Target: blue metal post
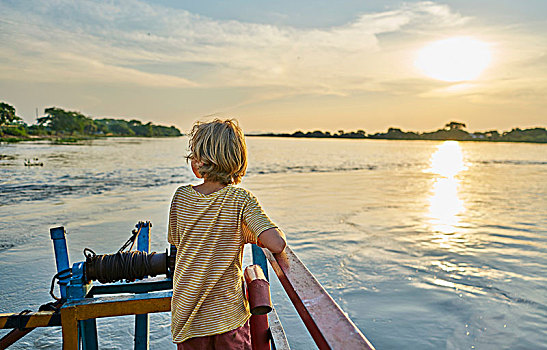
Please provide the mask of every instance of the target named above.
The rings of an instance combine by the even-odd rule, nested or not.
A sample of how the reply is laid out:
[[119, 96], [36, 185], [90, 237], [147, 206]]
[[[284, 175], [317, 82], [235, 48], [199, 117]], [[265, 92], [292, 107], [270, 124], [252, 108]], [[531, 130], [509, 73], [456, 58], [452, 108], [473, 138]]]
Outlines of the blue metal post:
[[[62, 300], [66, 300], [69, 296], [67, 292], [67, 286], [69, 283], [72, 273], [72, 269], [69, 269], [69, 258], [64, 227], [58, 227], [50, 229], [50, 235], [53, 243], [55, 254], [57, 270], [59, 274], [59, 282]], [[98, 350], [98, 345], [96, 327], [96, 323], [94, 319], [91, 320], [79, 321], [79, 332], [81, 336], [84, 350]]]
[[255, 264], [259, 265], [262, 269], [267, 280], [269, 281], [268, 268], [266, 257], [264, 253], [260, 247], [254, 244], [252, 244], [252, 248], [253, 264]]
[[[149, 350], [149, 314], [141, 314], [135, 316], [135, 339], [134, 350]], [[140, 222], [136, 225], [138, 230], [140, 225], [140, 231], [137, 240], [137, 250], [149, 253], [150, 249], [150, 232], [151, 222]]]
[[[251, 338], [256, 337], [255, 343], [253, 343], [253, 349], [256, 345], [257, 348], [264, 348], [275, 349], [275, 344], [268, 339], [265, 338], [264, 332], [269, 332], [268, 317], [267, 315], [251, 315], [250, 323], [251, 331]], [[268, 268], [266, 257], [262, 249], [257, 244], [252, 244], [252, 248], [253, 264], [259, 265], [263, 271], [266, 279], [269, 281]]]
[[149, 253], [150, 249], [150, 231], [151, 223], [149, 222], [139, 222], [138, 226], [139, 225], [141, 225], [141, 229], [137, 238], [137, 250]]
[[83, 350], [99, 350], [98, 343], [97, 330], [96, 323], [96, 319], [88, 319], [86, 320], [82, 320], [78, 321], [79, 336], [80, 336], [82, 340]]
[[60, 227], [50, 228], [50, 236], [52, 240], [55, 254], [56, 264], [60, 288], [61, 296], [62, 300], [66, 300], [67, 296], [67, 285], [69, 281], [71, 274], [69, 263], [69, 259], [64, 227]]
[[[67, 288], [68, 296], [68, 301], [83, 300], [86, 296], [90, 286], [84, 278], [84, 262], [78, 262], [73, 265], [72, 270], [72, 278], [71, 278]], [[98, 350], [98, 341], [97, 334], [96, 319], [89, 319], [78, 321], [78, 328], [83, 350]]]

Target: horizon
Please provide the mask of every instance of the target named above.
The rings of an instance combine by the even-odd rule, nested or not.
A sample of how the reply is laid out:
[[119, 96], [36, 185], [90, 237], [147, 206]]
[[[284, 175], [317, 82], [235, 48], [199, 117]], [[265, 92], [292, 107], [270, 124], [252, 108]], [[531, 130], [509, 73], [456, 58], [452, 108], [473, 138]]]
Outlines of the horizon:
[[385, 1], [324, 3], [300, 2], [252, 3], [211, 1], [183, 4], [168, 0], [97, 2], [63, 0], [55, 3], [27, 2], [0, 3], [0, 24], [4, 45], [0, 58], [0, 99], [16, 108], [18, 114], [29, 124], [34, 124], [36, 112], [53, 106], [100, 118], [130, 118], [189, 130], [195, 121], [214, 117], [235, 117], [247, 133], [303, 131], [364, 130], [368, 133], [381, 132], [391, 127], [420, 132], [436, 130], [450, 121], [465, 122], [468, 130], [479, 131], [545, 127], [547, 104], [547, 36], [547, 20], [541, 14], [547, 10], [547, 3], [537, 0], [522, 2], [486, 0], [478, 4], [473, 1]]
[[[452, 120], [446, 122], [443, 126], [427, 130], [404, 129], [394, 125], [389, 126], [384, 130], [380, 130], [368, 131], [362, 127], [353, 130], [349, 129], [345, 130], [344, 129], [336, 128], [330, 130], [310, 129], [301, 128], [288, 131], [273, 131], [269, 130], [247, 131], [244, 130], [245, 135], [252, 136], [269, 133], [278, 134], [291, 134], [298, 131], [307, 132], [319, 131], [334, 134], [341, 130], [345, 132], [350, 132], [359, 130], [363, 130], [368, 134], [387, 132], [391, 128], [399, 129], [405, 132], [414, 132], [419, 134], [433, 132], [444, 129], [449, 122], [458, 122], [464, 124], [463, 130], [470, 133], [494, 131], [497, 131], [501, 133], [510, 131], [514, 129], [529, 129], [540, 128], [547, 129], [546, 125], [527, 126], [529, 127], [518, 126], [514, 126], [509, 129], [501, 129], [469, 130], [467, 122], [459, 120]], [[174, 125], [158, 123], [151, 120], [142, 120], [128, 116], [91, 116], [85, 115], [93, 120], [104, 119], [124, 120], [127, 121], [134, 119], [144, 124], [149, 122], [155, 125], [165, 126], [169, 127], [174, 126], [178, 128], [184, 136], [188, 133], [192, 126], [191, 124], [188, 129], [181, 129]], [[73, 110], [75, 111], [65, 110], [67, 111], [81, 113], [81, 111]], [[40, 116], [33, 121], [34, 125]], [[209, 120], [215, 116], [209, 116]], [[56, 106], [55, 106], [57, 108], [61, 108]], [[45, 114], [40, 115], [44, 116]]]

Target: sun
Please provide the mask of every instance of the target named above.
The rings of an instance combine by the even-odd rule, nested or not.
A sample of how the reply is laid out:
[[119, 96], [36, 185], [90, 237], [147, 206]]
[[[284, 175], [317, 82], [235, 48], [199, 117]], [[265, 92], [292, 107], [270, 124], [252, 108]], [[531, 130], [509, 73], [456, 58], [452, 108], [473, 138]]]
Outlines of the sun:
[[488, 44], [470, 37], [454, 37], [434, 42], [426, 46], [419, 51], [414, 63], [417, 68], [426, 75], [434, 79], [450, 82], [456, 82], [474, 80], [478, 78], [481, 74], [489, 65], [491, 61], [491, 52]]

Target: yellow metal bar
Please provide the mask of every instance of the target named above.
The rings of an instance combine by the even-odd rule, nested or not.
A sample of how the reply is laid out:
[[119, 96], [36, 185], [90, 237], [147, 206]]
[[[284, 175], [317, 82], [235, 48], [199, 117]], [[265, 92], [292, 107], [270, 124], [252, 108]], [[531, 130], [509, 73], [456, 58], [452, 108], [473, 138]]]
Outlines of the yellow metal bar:
[[0, 316], [0, 329], [4, 329], [5, 327], [6, 322], [7, 322], [9, 317], [14, 315], [16, 314], [8, 313], [1, 313]]
[[62, 330], [63, 342], [63, 350], [78, 350], [78, 330], [77, 307], [63, 307], [61, 310]]
[[60, 320], [58, 314], [52, 311], [41, 311], [37, 312], [33, 312], [21, 315], [16, 313], [0, 313], [0, 329], [9, 328], [31, 328], [52, 326], [56, 326], [60, 325]]
[[135, 295], [95, 298], [67, 304], [63, 308], [76, 307], [76, 316], [77, 320], [126, 315], [131, 315], [170, 311], [171, 299], [172, 292], [165, 292], [163, 293], [148, 293], [145, 298], [141, 295]]
[[163, 292], [161, 293], [150, 293], [145, 296], [139, 295], [134, 295], [94, 298], [86, 299], [79, 301], [70, 302], [64, 305], [61, 310], [61, 316], [63, 339], [63, 350], [74, 350], [78, 349], [78, 321], [82, 320], [106, 317], [137, 314], [144, 314], [158, 312], [165, 312], [170, 311], [172, 292]]
[[145, 295], [129, 295], [108, 297], [92, 298], [66, 303], [61, 309], [61, 316], [52, 311], [41, 311], [21, 315], [16, 313], [0, 313], [0, 329], [8, 328], [31, 328], [53, 326], [62, 326], [63, 339], [63, 349], [78, 349], [78, 330], [77, 321], [105, 317], [128, 315], [145, 314], [159, 312], [166, 312], [170, 311], [172, 292], [162, 292], [160, 293], [149, 293]]

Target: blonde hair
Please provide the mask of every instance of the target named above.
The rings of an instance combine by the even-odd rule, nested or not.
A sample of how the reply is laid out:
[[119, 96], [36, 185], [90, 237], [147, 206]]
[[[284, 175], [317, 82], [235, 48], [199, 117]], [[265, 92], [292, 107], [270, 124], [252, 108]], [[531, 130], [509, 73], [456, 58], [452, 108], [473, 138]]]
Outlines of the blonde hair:
[[196, 122], [194, 125], [190, 134], [189, 147], [190, 152], [186, 157], [187, 160], [194, 160], [203, 164], [198, 169], [200, 174], [209, 181], [219, 182], [225, 185], [241, 183], [241, 179], [245, 174], [247, 166], [247, 149], [243, 133], [236, 119], [225, 120], [215, 119], [210, 122]]

